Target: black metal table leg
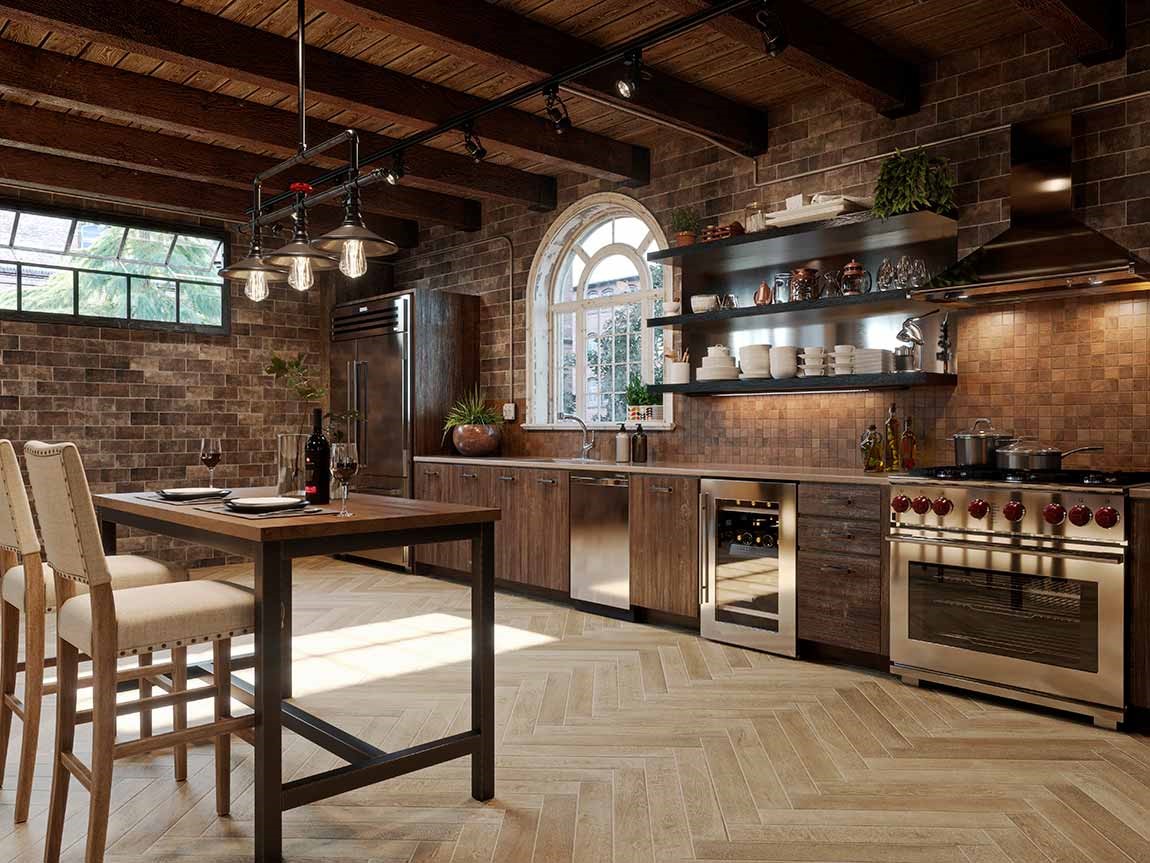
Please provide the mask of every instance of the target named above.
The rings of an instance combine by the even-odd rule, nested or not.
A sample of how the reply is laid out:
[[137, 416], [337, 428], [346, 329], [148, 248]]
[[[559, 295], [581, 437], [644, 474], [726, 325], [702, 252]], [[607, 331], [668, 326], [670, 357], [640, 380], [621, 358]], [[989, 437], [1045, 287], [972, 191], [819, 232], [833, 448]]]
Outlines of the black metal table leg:
[[100, 522], [100, 533], [103, 550], [106, 555], [115, 555], [117, 546], [117, 526], [116, 522], [103, 519]]
[[255, 558], [256, 620], [255, 703], [255, 787], [254, 838], [256, 863], [280, 863], [282, 856], [282, 732], [281, 702], [282, 698], [283, 644], [281, 622], [283, 595], [283, 550], [279, 543], [271, 542], [260, 545]]
[[281, 674], [282, 698], [291, 699], [293, 692], [292, 659], [293, 616], [292, 603], [292, 560], [284, 557], [282, 564], [281, 594], [280, 599], [282, 609], [281, 632], [282, 639]]
[[475, 800], [485, 801], [494, 798], [495, 768], [494, 642], [494, 523], [487, 523], [480, 526], [472, 542], [472, 730], [481, 734], [479, 749], [472, 757], [472, 795]]

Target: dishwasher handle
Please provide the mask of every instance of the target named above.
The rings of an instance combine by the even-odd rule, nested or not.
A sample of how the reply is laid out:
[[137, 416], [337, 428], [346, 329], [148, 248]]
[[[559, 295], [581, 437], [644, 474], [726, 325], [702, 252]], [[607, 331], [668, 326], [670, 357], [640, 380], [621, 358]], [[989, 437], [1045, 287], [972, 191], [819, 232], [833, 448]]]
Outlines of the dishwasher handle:
[[629, 485], [629, 479], [625, 477], [601, 477], [577, 475], [573, 475], [569, 478], [571, 483], [577, 485], [586, 485], [627, 488]]

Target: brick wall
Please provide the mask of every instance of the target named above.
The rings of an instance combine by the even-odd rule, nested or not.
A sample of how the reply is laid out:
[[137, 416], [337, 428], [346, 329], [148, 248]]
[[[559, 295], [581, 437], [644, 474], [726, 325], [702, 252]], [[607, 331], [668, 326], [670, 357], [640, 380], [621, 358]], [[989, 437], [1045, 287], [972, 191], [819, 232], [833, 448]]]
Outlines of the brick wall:
[[[888, 121], [849, 97], [827, 91], [771, 111], [771, 148], [758, 164], [674, 135], [652, 149], [652, 183], [638, 189], [619, 189], [644, 203], [665, 225], [672, 207], [693, 206], [710, 221], [738, 218], [747, 204], [758, 199], [777, 209], [788, 195], [821, 191], [870, 194], [880, 163], [875, 155], [925, 144], [954, 161], [960, 204], [960, 252], [964, 254], [1007, 227], [1008, 123], [1058, 110], [1075, 109], [1075, 202], [1084, 220], [1145, 256], [1150, 256], [1150, 96], [1127, 98], [1150, 92], [1150, 4], [1129, 2], [1128, 53], [1124, 58], [1089, 68], [1072, 63], [1062, 46], [1040, 29], [942, 58], [923, 67], [923, 108], [911, 117]], [[979, 416], [990, 415], [999, 425], [1065, 445], [1104, 443], [1108, 450], [1092, 463], [1150, 469], [1150, 433], [1145, 426], [1150, 396], [1150, 310], [1142, 294], [1120, 298], [1027, 304], [963, 313], [958, 322], [959, 386], [898, 392], [892, 398], [925, 435], [926, 457], [941, 461], [950, 457], [947, 435]], [[655, 458], [835, 466], [858, 464], [856, 441], [868, 422], [880, 421], [893, 395], [891, 393], [676, 399], [677, 431], [651, 436]], [[489, 207], [479, 246], [475, 237], [436, 229], [425, 233], [419, 250], [397, 263], [397, 284], [483, 294], [483, 382], [489, 399], [503, 401], [512, 392], [522, 415], [525, 396], [525, 299], [527, 274], [540, 239], [556, 214]], [[523, 454], [564, 454], [576, 451], [574, 432], [527, 432], [509, 428], [507, 451]], [[570, 174], [560, 180], [560, 209], [588, 193], [616, 189], [611, 184]], [[493, 243], [498, 234], [511, 239], [514, 303], [508, 304], [506, 251]], [[514, 386], [508, 359], [508, 340], [514, 334]]]
[[[324, 378], [325, 343], [319, 290], [303, 295], [279, 288], [261, 305], [252, 304], [232, 285], [231, 335], [205, 336], [157, 331], [0, 321], [0, 436], [13, 439], [18, 451], [26, 439], [71, 440], [80, 448], [93, 492], [110, 492], [206, 483], [207, 473], [198, 460], [200, 437], [208, 435], [222, 437], [223, 461], [216, 471], [216, 483], [246, 486], [274, 483], [276, 433], [302, 430], [308, 411], [262, 372], [270, 352], [307, 352]], [[120, 551], [140, 552], [187, 563], [217, 564], [225, 559], [217, 552], [154, 536], [134, 535], [121, 538]], [[129, 208], [3, 190], [7, 198], [174, 222], [172, 215]], [[233, 247], [233, 259], [246, 249]]]

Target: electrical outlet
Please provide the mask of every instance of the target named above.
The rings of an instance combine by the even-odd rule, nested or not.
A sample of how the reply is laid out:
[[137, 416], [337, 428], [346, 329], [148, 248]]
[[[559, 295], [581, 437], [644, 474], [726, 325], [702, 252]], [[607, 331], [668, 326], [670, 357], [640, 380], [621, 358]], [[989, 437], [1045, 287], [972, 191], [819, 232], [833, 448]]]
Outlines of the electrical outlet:
[[502, 416], [505, 421], [514, 421], [516, 418], [516, 405], [512, 402], [503, 404], [502, 409]]

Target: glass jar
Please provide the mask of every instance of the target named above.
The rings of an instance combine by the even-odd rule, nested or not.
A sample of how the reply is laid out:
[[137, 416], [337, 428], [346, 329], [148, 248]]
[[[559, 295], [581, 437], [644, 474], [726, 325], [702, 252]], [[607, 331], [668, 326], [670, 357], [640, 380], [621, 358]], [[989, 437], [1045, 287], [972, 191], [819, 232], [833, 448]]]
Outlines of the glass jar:
[[768, 226], [767, 212], [766, 205], [759, 202], [755, 202], [748, 205], [745, 209], [743, 222], [744, 228], [747, 233], [752, 233], [766, 230]]

